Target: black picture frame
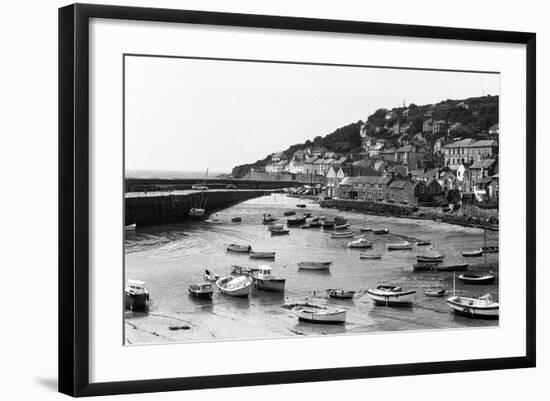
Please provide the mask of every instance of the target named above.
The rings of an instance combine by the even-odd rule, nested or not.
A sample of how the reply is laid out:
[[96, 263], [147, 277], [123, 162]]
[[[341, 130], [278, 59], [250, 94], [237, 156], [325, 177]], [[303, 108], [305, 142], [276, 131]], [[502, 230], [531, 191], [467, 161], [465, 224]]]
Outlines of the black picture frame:
[[[532, 33], [379, 23], [196, 11], [79, 4], [59, 8], [59, 373], [59, 391], [72, 396], [87, 396], [259, 385], [396, 376], [535, 367], [536, 362], [536, 124], [536, 34]], [[88, 72], [89, 50], [89, 22], [91, 18], [169, 22], [178, 23], [360, 34], [524, 44], [526, 48], [526, 141], [527, 161], [526, 172], [526, 255], [526, 354], [520, 357], [371, 366], [241, 374], [96, 383], [89, 382], [89, 289], [89, 190]]]

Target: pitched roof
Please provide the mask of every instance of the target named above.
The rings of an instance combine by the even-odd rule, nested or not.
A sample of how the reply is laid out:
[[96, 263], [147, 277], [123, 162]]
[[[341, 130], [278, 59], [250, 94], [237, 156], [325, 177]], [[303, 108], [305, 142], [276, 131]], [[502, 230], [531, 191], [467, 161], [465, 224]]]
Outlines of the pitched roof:
[[411, 183], [411, 181], [407, 180], [395, 180], [397, 181], [393, 181], [389, 186], [390, 188], [399, 189], [403, 189], [409, 183]]
[[434, 169], [429, 170], [419, 175], [419, 178], [431, 180], [432, 179], [436, 176], [439, 170], [438, 168], [434, 168]]
[[364, 184], [382, 184], [387, 185], [392, 179], [391, 177], [383, 176], [357, 176], [359, 177], [354, 177], [354, 181], [355, 183]]
[[480, 140], [469, 145], [467, 146], [471, 148], [476, 147], [496, 147], [498, 146], [498, 142], [494, 140]]
[[475, 140], [471, 138], [467, 138], [457, 141], [456, 141], [450, 144], [445, 145], [444, 148], [454, 148], [467, 147], [474, 142], [475, 142]]
[[491, 167], [494, 164], [495, 160], [493, 159], [485, 159], [474, 162], [470, 167], [470, 169], [487, 169]]
[[304, 161], [304, 163], [311, 163], [315, 162], [318, 158], [318, 156], [311, 156], [307, 158]]
[[409, 144], [404, 146], [403, 146], [395, 151], [398, 152], [415, 152], [416, 150], [416, 149], [413, 145]]

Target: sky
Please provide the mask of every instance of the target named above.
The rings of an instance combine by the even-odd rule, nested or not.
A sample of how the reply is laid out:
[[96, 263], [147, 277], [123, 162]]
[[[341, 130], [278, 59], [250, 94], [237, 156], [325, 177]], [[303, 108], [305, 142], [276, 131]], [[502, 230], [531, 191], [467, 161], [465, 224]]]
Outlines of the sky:
[[125, 74], [125, 170], [212, 171], [229, 173], [235, 165], [254, 162], [270, 154], [319, 135], [324, 136], [345, 125], [362, 120], [379, 108], [391, 108], [414, 103], [418, 105], [436, 103], [442, 100], [500, 94], [498, 74], [439, 71], [285, 64], [253, 62], [127, 56]]

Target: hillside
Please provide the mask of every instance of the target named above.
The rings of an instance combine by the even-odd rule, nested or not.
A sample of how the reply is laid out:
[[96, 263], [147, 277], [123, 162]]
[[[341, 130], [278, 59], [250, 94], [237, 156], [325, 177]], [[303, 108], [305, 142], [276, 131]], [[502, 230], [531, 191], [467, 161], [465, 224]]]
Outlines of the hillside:
[[[419, 106], [411, 103], [408, 107], [399, 107], [391, 109], [380, 108], [368, 117], [366, 123], [367, 134], [377, 139], [385, 139], [389, 145], [395, 145], [400, 134], [395, 134], [390, 128], [396, 123], [403, 125], [411, 124], [406, 133], [411, 136], [423, 131], [423, 122], [431, 118], [434, 122], [441, 120], [448, 122], [450, 127], [449, 134], [450, 138], [469, 137], [477, 139], [485, 138], [488, 128], [499, 122], [499, 96], [487, 96], [454, 100], [449, 99], [435, 104]], [[337, 129], [324, 137], [318, 136], [303, 143], [295, 144], [283, 151], [289, 158], [295, 151], [310, 148], [324, 147], [329, 151], [344, 154], [357, 153], [361, 152], [361, 142], [360, 131], [363, 121], [356, 122]], [[271, 154], [253, 163], [234, 166], [232, 173], [233, 177], [240, 178], [252, 169], [261, 170], [270, 162]], [[427, 138], [428, 145], [432, 143], [446, 132]]]

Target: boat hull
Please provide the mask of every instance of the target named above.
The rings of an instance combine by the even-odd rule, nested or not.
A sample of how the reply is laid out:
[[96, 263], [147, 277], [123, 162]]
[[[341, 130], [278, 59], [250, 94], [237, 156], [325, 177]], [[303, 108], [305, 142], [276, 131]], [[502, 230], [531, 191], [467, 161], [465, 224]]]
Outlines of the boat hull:
[[271, 292], [277, 292], [281, 293], [284, 292], [286, 280], [284, 278], [278, 279], [263, 279], [255, 278], [256, 288], [260, 290]]
[[490, 284], [494, 282], [496, 277], [492, 275], [488, 276], [472, 277], [462, 275], [458, 277], [460, 281], [461, 281], [466, 284], [476, 284], [481, 285]]
[[306, 270], [329, 270], [332, 263], [333, 262], [299, 262], [298, 265], [299, 269]]
[[499, 305], [493, 306], [481, 307], [473, 305], [466, 305], [463, 303], [455, 301], [456, 297], [452, 297], [446, 300], [447, 303], [451, 308], [455, 314], [471, 318], [490, 319], [499, 319]]
[[388, 251], [393, 250], [410, 250], [412, 249], [412, 245], [410, 244], [387, 244], [387, 249]]
[[292, 312], [300, 319], [298, 320], [312, 323], [327, 324], [342, 324], [346, 322], [346, 311], [340, 311], [329, 313], [321, 313], [309, 312], [308, 310], [296, 309]]
[[149, 299], [149, 295], [147, 294], [131, 294], [127, 292], [125, 292], [125, 308], [132, 310], [136, 310], [145, 309], [147, 305]]
[[360, 259], [371, 260], [381, 259], [382, 257], [382, 255], [370, 255], [360, 254]]
[[275, 252], [250, 252], [249, 254], [250, 258], [259, 259], [275, 259]]
[[381, 306], [411, 306], [414, 301], [414, 296], [416, 291], [409, 291], [397, 293], [385, 293], [374, 290], [367, 290], [367, 295], [373, 300], [376, 305]]
[[191, 289], [188, 289], [189, 292], [191, 296], [201, 299], [212, 299], [213, 293], [213, 291], [203, 292], [199, 291], [195, 291]]

